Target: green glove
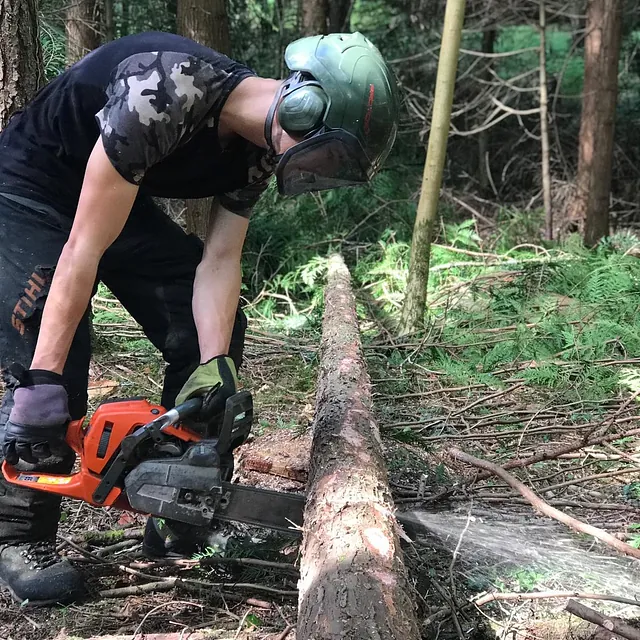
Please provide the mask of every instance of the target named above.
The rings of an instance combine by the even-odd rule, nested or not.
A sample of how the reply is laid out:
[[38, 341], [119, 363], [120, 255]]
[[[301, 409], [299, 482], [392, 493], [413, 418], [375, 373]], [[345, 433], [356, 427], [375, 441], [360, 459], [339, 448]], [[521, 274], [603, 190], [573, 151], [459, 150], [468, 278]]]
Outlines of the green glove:
[[223, 415], [227, 399], [236, 393], [238, 383], [235, 365], [232, 359], [225, 355], [220, 355], [200, 365], [191, 375], [176, 398], [176, 404], [180, 404], [194, 397], [204, 396], [203, 406], [198, 417], [200, 421], [206, 422], [210, 426], [217, 426]]

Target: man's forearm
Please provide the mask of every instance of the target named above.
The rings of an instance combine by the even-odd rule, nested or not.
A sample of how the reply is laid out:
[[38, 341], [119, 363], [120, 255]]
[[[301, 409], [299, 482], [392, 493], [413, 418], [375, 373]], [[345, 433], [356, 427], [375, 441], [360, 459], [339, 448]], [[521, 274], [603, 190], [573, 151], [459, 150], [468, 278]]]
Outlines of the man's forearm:
[[61, 374], [63, 370], [74, 336], [81, 319], [87, 308], [96, 278], [98, 261], [92, 256], [67, 245], [63, 250], [57, 265], [45, 306], [35, 353], [31, 365], [32, 369], [45, 369]]
[[237, 257], [229, 257], [209, 255], [198, 267], [194, 283], [193, 310], [199, 341], [201, 362], [205, 362], [216, 356], [228, 353], [241, 287], [241, 267]]

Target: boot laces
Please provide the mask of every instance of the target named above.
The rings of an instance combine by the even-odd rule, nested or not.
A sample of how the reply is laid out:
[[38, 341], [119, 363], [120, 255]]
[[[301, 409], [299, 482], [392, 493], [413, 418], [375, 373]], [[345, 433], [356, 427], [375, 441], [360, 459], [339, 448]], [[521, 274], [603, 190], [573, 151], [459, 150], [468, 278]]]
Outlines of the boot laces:
[[55, 564], [61, 560], [59, 554], [57, 553], [54, 541], [45, 540], [47, 541], [38, 541], [25, 544], [21, 553], [25, 558], [25, 562], [29, 561], [31, 565], [34, 569], [44, 569]]

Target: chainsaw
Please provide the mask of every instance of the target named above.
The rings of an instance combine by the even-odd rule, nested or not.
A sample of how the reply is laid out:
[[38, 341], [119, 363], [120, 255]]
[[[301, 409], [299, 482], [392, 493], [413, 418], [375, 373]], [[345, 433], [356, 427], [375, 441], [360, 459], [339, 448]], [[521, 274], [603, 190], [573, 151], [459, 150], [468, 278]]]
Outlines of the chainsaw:
[[253, 402], [249, 392], [241, 391], [227, 399], [221, 425], [215, 438], [204, 438], [184, 424], [185, 420], [197, 415], [202, 405], [202, 398], [192, 399], [169, 410], [143, 399], [106, 401], [99, 406], [88, 423], [84, 420], [72, 421], [67, 429], [66, 442], [79, 456], [79, 470], [68, 475], [21, 471], [4, 461], [1, 470], [8, 482], [24, 487], [81, 500], [98, 507], [113, 507], [177, 521], [195, 526], [211, 528], [218, 521], [233, 521], [300, 535], [305, 501], [304, 495], [262, 489], [229, 482], [233, 464], [232, 451], [248, 439], [253, 419]]

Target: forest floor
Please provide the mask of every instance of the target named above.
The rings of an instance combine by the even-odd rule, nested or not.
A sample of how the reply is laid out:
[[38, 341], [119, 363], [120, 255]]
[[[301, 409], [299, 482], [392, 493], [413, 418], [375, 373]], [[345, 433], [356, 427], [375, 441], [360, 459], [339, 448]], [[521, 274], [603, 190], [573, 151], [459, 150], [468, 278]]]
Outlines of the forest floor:
[[[406, 339], [394, 338], [391, 324], [395, 299], [378, 293], [380, 281], [364, 285], [358, 294], [365, 353], [373, 385], [375, 411], [381, 429], [392, 489], [400, 509], [419, 511], [423, 529], [416, 542], [406, 544], [406, 558], [425, 638], [597, 638], [596, 628], [564, 613], [568, 591], [627, 599], [629, 604], [602, 599], [587, 602], [600, 611], [630, 620], [640, 617], [640, 571], [635, 562], [534, 512], [530, 504], [501, 480], [478, 478], [477, 470], [452, 458], [452, 446], [503, 466], [513, 459], [538, 458], [510, 472], [550, 504], [637, 547], [640, 543], [640, 442], [634, 430], [640, 428], [637, 398], [640, 394], [639, 282], [636, 259], [612, 250], [599, 256], [519, 254], [506, 260], [459, 255], [430, 297], [434, 318], [426, 334]], [[223, 639], [291, 640], [295, 639], [297, 542], [289, 538], [240, 527], [223, 531], [232, 534], [223, 553], [213, 547], [191, 561], [172, 565], [150, 562], [141, 555], [142, 518], [66, 501], [60, 529], [60, 550], [83, 571], [91, 592], [87, 601], [63, 608], [33, 609], [16, 605], [3, 593], [0, 597], [0, 638], [40, 640], [162, 633], [195, 640], [196, 632]], [[303, 491], [309, 450], [319, 338], [318, 329], [273, 331], [273, 325], [253, 315], [247, 340], [242, 384], [253, 392], [256, 413], [252, 439], [237, 453], [237, 480], [287, 491]], [[139, 395], [158, 400], [162, 363], [133, 322], [104, 291], [95, 301], [96, 357], [92, 365], [91, 408], [107, 397]], [[254, 461], [270, 457], [271, 474], [260, 473]], [[479, 261], [483, 269], [468, 276], [469, 262]]]

